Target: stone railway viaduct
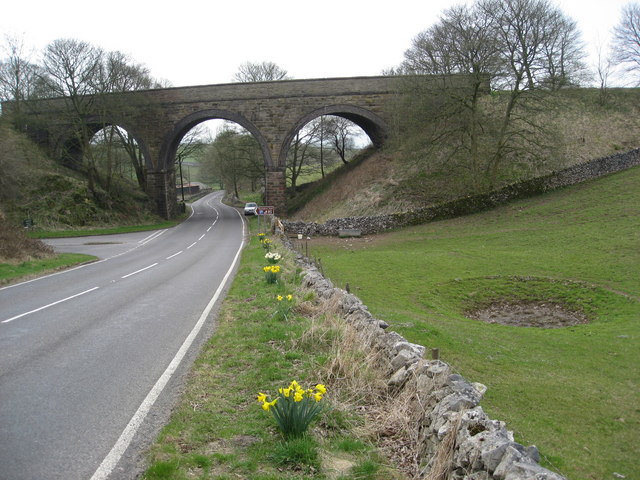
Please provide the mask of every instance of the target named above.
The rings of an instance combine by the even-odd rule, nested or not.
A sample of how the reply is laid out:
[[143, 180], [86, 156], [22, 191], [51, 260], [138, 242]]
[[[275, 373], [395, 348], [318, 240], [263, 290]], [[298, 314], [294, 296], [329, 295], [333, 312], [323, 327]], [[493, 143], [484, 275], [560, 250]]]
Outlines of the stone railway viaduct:
[[[310, 121], [322, 115], [334, 115], [347, 118], [362, 128], [375, 146], [380, 146], [388, 135], [394, 114], [393, 106], [398, 96], [398, 77], [380, 77], [337, 78], [209, 85], [160, 89], [111, 94], [108, 102], [100, 102], [100, 113], [90, 111], [85, 120], [96, 131], [109, 124], [115, 124], [125, 129], [136, 140], [144, 155], [147, 169], [148, 194], [154, 199], [159, 213], [169, 219], [177, 213], [175, 161], [176, 151], [183, 136], [197, 124], [210, 119], [224, 119], [238, 123], [252, 134], [261, 147], [265, 165], [265, 203], [275, 207], [277, 214], [286, 214], [285, 171], [287, 151], [297, 131]], [[74, 151], [72, 129], [64, 126], [64, 99], [51, 99], [38, 103], [41, 115], [46, 112], [47, 121], [40, 124], [40, 140], [45, 142], [53, 156]], [[81, 155], [81, 149], [75, 144], [75, 156]]]

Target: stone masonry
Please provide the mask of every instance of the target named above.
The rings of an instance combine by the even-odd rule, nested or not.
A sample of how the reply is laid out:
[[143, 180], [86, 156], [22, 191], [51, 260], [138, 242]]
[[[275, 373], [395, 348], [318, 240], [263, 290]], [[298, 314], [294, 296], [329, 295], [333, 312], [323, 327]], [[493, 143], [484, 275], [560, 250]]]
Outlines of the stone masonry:
[[[285, 214], [286, 197], [281, 194], [285, 186], [284, 171], [288, 149], [297, 132], [307, 123], [322, 115], [334, 115], [348, 119], [362, 128], [376, 147], [383, 144], [393, 122], [398, 95], [402, 90], [402, 77], [390, 76], [334, 78], [247, 83], [236, 83], [159, 89], [109, 94], [102, 97], [105, 102], [93, 102], [97, 111], [90, 112], [85, 120], [89, 127], [97, 131], [107, 125], [115, 124], [123, 128], [135, 139], [142, 151], [151, 177], [166, 176], [166, 180], [153, 179], [149, 193], [155, 200], [159, 213], [171, 217], [176, 210], [175, 182], [169, 181], [174, 175], [175, 154], [184, 135], [197, 124], [210, 119], [222, 119], [236, 122], [250, 132], [261, 147], [267, 174], [266, 197], [281, 217]], [[42, 100], [28, 104], [30, 110], [28, 130], [56, 156], [82, 153], [73, 142], [74, 136], [70, 126], [65, 124], [64, 98]], [[422, 80], [435, 86], [445, 83], [451, 86], [464, 88], [466, 77], [458, 75], [446, 76], [423, 76]], [[11, 111], [11, 102], [3, 102], [3, 110]]]

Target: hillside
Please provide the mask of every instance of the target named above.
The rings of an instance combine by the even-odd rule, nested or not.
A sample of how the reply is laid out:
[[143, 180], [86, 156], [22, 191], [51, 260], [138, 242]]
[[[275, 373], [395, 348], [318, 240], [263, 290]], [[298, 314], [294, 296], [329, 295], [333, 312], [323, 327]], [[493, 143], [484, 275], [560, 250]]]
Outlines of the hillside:
[[4, 124], [0, 123], [0, 207], [9, 223], [21, 226], [24, 219], [32, 219], [36, 229], [54, 230], [58, 229], [152, 222], [160, 220], [151, 211], [149, 199], [133, 182], [120, 178], [110, 194], [99, 190], [98, 195], [90, 193], [85, 179], [80, 172], [73, 171], [61, 166], [48, 157], [24, 135]]
[[[415, 207], [441, 202], [468, 194], [471, 188], [460, 170], [456, 170], [439, 157], [440, 153], [429, 149], [417, 135], [388, 146], [355, 166], [333, 176], [330, 185], [323, 187], [320, 193], [291, 215], [294, 220], [323, 222], [329, 219], [353, 216], [377, 215], [405, 211]], [[598, 102], [598, 91], [594, 89], [577, 89], [562, 92], [557, 103], [559, 107], [540, 112], [541, 120], [554, 135], [554, 147], [550, 156], [528, 168], [509, 172], [505, 180], [515, 181], [522, 178], [537, 176], [595, 158], [630, 150], [640, 145], [640, 89], [619, 89], [610, 91], [608, 103], [602, 107]]]

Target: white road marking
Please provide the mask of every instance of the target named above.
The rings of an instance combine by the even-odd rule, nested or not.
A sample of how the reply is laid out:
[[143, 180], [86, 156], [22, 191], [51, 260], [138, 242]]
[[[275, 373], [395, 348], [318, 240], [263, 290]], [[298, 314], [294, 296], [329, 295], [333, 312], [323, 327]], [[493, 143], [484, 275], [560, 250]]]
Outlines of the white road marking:
[[25, 316], [45, 309], [50, 307], [72, 299], [93, 291], [100, 287], [93, 287], [93, 288], [65, 298], [49, 304], [38, 308], [15, 316], [5, 320], [0, 323], [8, 323], [12, 321]]
[[198, 240], [198, 241], [202, 240], [205, 236], [205, 234], [204, 234], [200, 236]]
[[[104, 480], [108, 478], [130, 444], [138, 429], [142, 424], [153, 405], [188, 351], [225, 287], [237, 263], [244, 244], [243, 240], [229, 268], [215, 293], [205, 308], [196, 324], [185, 340], [169, 365], [149, 392], [109, 453], [104, 459], [90, 480]], [[245, 223], [243, 222], [242, 238], [245, 238]]]
[[174, 254], [169, 256], [170, 257], [166, 257], [166, 260], [168, 260], [175, 257], [180, 254], [183, 253], [183, 250], [180, 251]]
[[129, 277], [158, 265], [158, 263], [157, 262], [153, 264], [138, 270], [128, 274], [121, 277], [121, 279], [124, 279]]
[[193, 247], [193, 246], [197, 244], [197, 242], [195, 242], [193, 243], [186, 248], [189, 249]]
[[160, 230], [137, 242], [141, 245], [143, 245], [153, 240], [161, 235], [167, 231], [165, 230]]

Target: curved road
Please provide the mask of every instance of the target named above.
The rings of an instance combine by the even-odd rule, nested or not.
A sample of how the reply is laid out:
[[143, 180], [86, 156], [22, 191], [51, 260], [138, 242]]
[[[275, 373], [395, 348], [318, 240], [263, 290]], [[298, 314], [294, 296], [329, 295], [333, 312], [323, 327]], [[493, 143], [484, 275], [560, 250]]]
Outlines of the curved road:
[[237, 210], [220, 204], [221, 193], [214, 193], [193, 204], [194, 214], [185, 222], [173, 229], [114, 236], [49, 241], [57, 250], [95, 254], [103, 260], [60, 273], [0, 289], [0, 480], [25, 480], [132, 478], [139, 472], [140, 450], [146, 446], [165, 420], [180, 385], [180, 380], [199, 347], [213, 328], [212, 312], [234, 270], [244, 242], [244, 220]]

